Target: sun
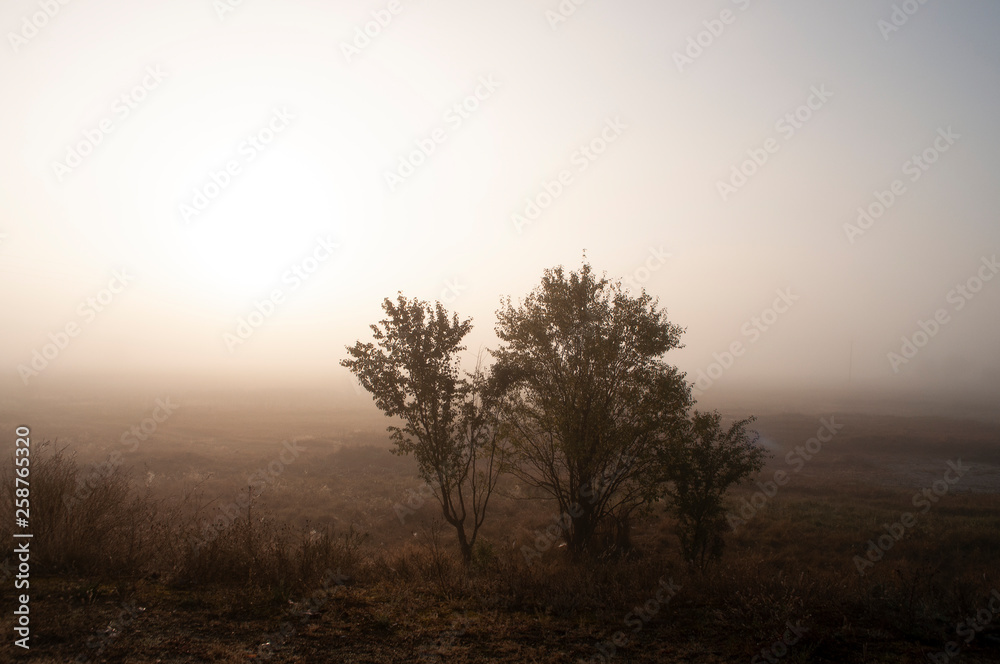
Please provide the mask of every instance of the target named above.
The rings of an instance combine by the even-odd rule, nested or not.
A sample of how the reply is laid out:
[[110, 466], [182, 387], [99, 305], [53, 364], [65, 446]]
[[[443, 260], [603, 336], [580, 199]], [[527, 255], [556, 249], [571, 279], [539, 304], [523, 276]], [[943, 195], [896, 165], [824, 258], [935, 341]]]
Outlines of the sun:
[[293, 149], [271, 155], [265, 160], [235, 177], [227, 190], [215, 200], [197, 222], [186, 227], [191, 262], [210, 286], [227, 294], [253, 296], [280, 286], [282, 275], [293, 269], [312, 254], [318, 237], [338, 242], [344, 235], [350, 220], [359, 217], [361, 203], [350, 196], [341, 196], [324, 176], [324, 170], [302, 153]]

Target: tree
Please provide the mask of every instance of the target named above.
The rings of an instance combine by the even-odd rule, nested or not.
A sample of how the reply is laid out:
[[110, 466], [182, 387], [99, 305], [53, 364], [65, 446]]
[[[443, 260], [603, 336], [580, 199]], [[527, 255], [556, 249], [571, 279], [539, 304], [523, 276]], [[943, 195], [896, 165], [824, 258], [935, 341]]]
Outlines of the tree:
[[493, 380], [504, 393], [503, 424], [516, 462], [510, 472], [555, 498], [563, 515], [569, 515], [568, 544], [575, 557], [593, 549], [598, 525], [612, 521], [625, 525], [633, 512], [656, 501], [658, 490], [658, 452], [691, 404], [690, 387], [676, 368], [666, 364], [661, 356], [670, 349], [681, 347], [679, 340], [683, 329], [669, 322], [659, 303], [644, 292], [634, 297], [623, 290], [620, 282], [596, 277], [586, 261], [579, 272], [566, 273], [562, 267], [545, 270], [541, 284], [515, 308], [509, 297], [498, 313], [497, 333], [504, 345], [494, 353]]
[[416, 299], [408, 300], [400, 293], [395, 304], [386, 297], [382, 305], [388, 317], [372, 327], [375, 343], [357, 343], [346, 348], [352, 359], [341, 360], [341, 364], [353, 372], [363, 387], [373, 395], [376, 404], [387, 416], [402, 418], [403, 426], [388, 426], [396, 455], [412, 454], [417, 462], [420, 475], [432, 488], [445, 520], [455, 528], [463, 559], [468, 564], [501, 468], [495, 414], [496, 401], [489, 389], [489, 382], [478, 365], [473, 374], [460, 377], [459, 353], [466, 349], [460, 342], [472, 328], [471, 319], [460, 322], [456, 314], [451, 319], [439, 301], [433, 306]]
[[664, 450], [663, 466], [667, 483], [666, 494], [671, 500], [668, 508], [678, 520], [677, 530], [683, 556], [693, 566], [704, 570], [709, 561], [721, 556], [724, 543], [722, 533], [726, 527], [725, 523], [723, 499], [729, 488], [744, 481], [763, 467], [767, 453], [757, 443], [760, 434], [746, 429], [756, 419], [752, 417], [734, 422], [727, 431], [723, 429], [719, 412], [703, 413], [696, 411], [682, 426], [681, 431]]

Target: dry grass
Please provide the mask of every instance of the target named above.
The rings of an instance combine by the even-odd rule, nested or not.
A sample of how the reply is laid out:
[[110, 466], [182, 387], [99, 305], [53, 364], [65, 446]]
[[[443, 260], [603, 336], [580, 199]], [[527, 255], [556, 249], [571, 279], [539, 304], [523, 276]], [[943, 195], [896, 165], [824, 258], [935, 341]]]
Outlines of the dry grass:
[[[114, 662], [246, 662], [271, 654], [270, 661], [538, 661], [542, 662], [603, 661], [616, 631], [629, 637], [610, 659], [624, 662], [747, 661], [782, 637], [788, 623], [800, 622], [808, 631], [781, 661], [868, 662], [922, 661], [955, 638], [955, 626], [986, 606], [990, 589], [1000, 588], [1000, 494], [953, 490], [924, 514], [912, 506], [913, 485], [847, 480], [851, 468], [876, 471], [894, 459], [896, 441], [876, 450], [871, 440], [846, 437], [809, 465], [736, 533], [730, 533], [723, 560], [703, 574], [689, 571], [677, 554], [672, 522], [659, 510], [635, 526], [636, 551], [624, 558], [573, 564], [556, 546], [528, 565], [521, 551], [555, 515], [547, 502], [527, 499], [516, 485], [506, 482], [471, 568], [461, 566], [449, 531], [437, 523], [431, 501], [401, 524], [392, 506], [419, 485], [409, 465], [377, 448], [327, 449], [291, 466], [244, 509], [221, 521], [217, 536], [200, 548], [193, 546], [205, 526], [240, 495], [240, 476], [268, 461], [265, 455], [237, 467], [217, 463], [193, 478], [184, 463], [150, 483], [146, 472], [117, 469], [96, 480], [92, 492], [69, 510], [63, 498], [75, 494], [77, 478], [92, 473], [65, 452], [37, 451], [32, 468], [34, 661], [68, 661], [86, 653]], [[918, 523], [862, 576], [852, 560], [905, 511], [918, 512]], [[962, 662], [1000, 661], [999, 616], [969, 644], [962, 643]], [[681, 585], [677, 595], [637, 624], [635, 608], [648, 604], [663, 578]], [[979, 439], [959, 452], [983, 465], [996, 461], [996, 443]], [[11, 505], [0, 503], [0, 536], [10, 541]], [[946, 457], [923, 440], [927, 466]], [[8, 579], [0, 587], [0, 600], [9, 606], [15, 594]], [[732, 498], [749, 497], [754, 487], [745, 487]], [[10, 466], [2, 479], [10, 496]], [[0, 658], [15, 653], [5, 642]], [[10, 632], [9, 612], [0, 624]]]

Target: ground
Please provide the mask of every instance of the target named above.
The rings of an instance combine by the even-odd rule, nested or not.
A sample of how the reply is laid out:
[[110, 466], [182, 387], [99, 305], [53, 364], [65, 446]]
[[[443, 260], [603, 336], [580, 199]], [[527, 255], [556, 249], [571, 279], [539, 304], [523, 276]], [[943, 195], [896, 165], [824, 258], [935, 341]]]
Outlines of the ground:
[[[410, 460], [388, 454], [382, 433], [361, 428], [323, 437], [321, 420], [295, 433], [305, 451], [283, 470], [254, 506], [266, 520], [248, 522], [256, 538], [265, 527], [305, 533], [331, 528], [342, 536], [341, 568], [291, 574], [251, 564], [196, 573], [146, 567], [140, 575], [76, 574], [33, 566], [30, 591], [31, 649], [25, 653], [8, 638], [0, 646], [0, 660], [43, 662], [391, 662], [750, 662], [911, 662], [1000, 662], [1000, 612], [990, 610], [991, 591], [1000, 587], [1000, 426], [973, 421], [845, 414], [833, 415], [844, 426], [815, 453], [800, 453], [828, 415], [769, 415], [755, 424], [774, 455], [758, 480], [734, 492], [731, 506], [741, 525], [728, 534], [724, 558], [703, 574], [689, 569], [679, 558], [671, 521], [657, 509], [634, 527], [636, 550], [624, 559], [574, 564], [556, 544], [529, 566], [522, 551], [551, 520], [553, 507], [511, 481], [493, 505], [480, 560], [466, 571], [457, 560], [448, 531], [437, 526], [433, 501], [416, 502], [421, 484]], [[138, 488], [163, 498], [196, 488], [210, 511], [238, 494], [242, 476], [269, 464], [281, 448], [269, 431], [221, 436], [193, 413], [130, 458]], [[860, 573], [857, 560], [908, 511], [917, 522]], [[60, 441], [76, 448], [83, 463], [108, 452], [98, 441], [114, 438], [95, 427], [83, 436]], [[16, 594], [8, 577], [0, 591], [3, 606], [14, 606]], [[956, 462], [969, 467], [954, 483], [942, 482]], [[790, 478], [773, 494], [766, 485], [779, 470]], [[4, 610], [0, 630], [13, 635], [13, 611]], [[242, 558], [257, 558], [258, 539], [249, 540]], [[943, 655], [949, 642], [961, 650], [957, 659]], [[917, 506], [921, 496], [934, 496], [925, 510]], [[789, 625], [802, 629], [801, 638], [790, 637]], [[401, 519], [398, 505], [416, 507]]]

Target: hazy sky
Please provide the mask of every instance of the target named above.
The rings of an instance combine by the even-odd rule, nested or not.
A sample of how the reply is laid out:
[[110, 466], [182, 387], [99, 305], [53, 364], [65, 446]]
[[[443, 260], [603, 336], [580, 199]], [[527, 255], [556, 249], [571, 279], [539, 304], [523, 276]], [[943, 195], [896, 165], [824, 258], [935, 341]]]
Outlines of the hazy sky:
[[[93, 371], [107, 377], [213, 376], [219, 381], [348, 385], [343, 346], [366, 336], [384, 298], [400, 290], [475, 318], [471, 349], [494, 344], [494, 314], [501, 296], [524, 296], [551, 266], [579, 267], [583, 249], [595, 268], [657, 294], [673, 321], [687, 328], [684, 348], [668, 356], [694, 379], [705, 372], [702, 388], [771, 385], [802, 389], [870, 388], [889, 392], [965, 390], [994, 395], [1000, 386], [1000, 282], [990, 264], [1000, 245], [998, 166], [1000, 151], [1000, 4], [990, 0], [952, 2], [678, 1], [627, 0], [463, 2], [452, 0], [349, 2], [235, 0], [79, 1], [7, 0], [2, 6], [0, 150], [0, 356], [5, 392], [19, 394]], [[239, 322], [260, 309], [252, 334], [238, 342]], [[874, 216], [858, 225], [859, 208]]]

